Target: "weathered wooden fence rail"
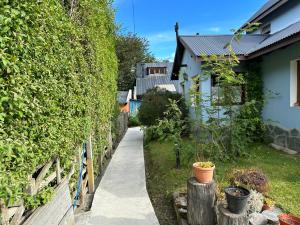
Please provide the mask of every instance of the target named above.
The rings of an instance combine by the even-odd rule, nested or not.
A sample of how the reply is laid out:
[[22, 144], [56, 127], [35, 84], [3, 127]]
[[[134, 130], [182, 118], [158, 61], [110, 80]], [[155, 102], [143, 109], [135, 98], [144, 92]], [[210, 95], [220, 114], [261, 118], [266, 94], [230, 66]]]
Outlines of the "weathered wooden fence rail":
[[[54, 197], [49, 203], [34, 210], [26, 210], [22, 200], [12, 205], [6, 206], [4, 203], [0, 202], [0, 225], [70, 225], [74, 224], [74, 199], [77, 198], [75, 202], [75, 207], [84, 206], [86, 194], [93, 194], [95, 190], [95, 183], [93, 163], [92, 136], [91, 134], [86, 141], [86, 151], [82, 158], [82, 148], [80, 147], [78, 152], [79, 152], [70, 171], [65, 171], [61, 168], [59, 156], [54, 158], [44, 164], [37, 167], [35, 172], [29, 177], [29, 184], [26, 191], [29, 194], [33, 196], [41, 191], [50, 184], [54, 189]], [[108, 145], [104, 148], [100, 156], [100, 163], [102, 167], [104, 159], [111, 156], [113, 147], [125, 133], [127, 129], [128, 118], [128, 114], [122, 112], [117, 119], [117, 123], [118, 130], [116, 135], [117, 140], [113, 140], [111, 124], [107, 124], [109, 130], [107, 138]], [[76, 166], [83, 166], [81, 176], [77, 176], [78, 180], [81, 180], [80, 185], [80, 190], [76, 197], [76, 192], [70, 194], [69, 181], [74, 174], [75, 176]], [[103, 128], [108, 129], [105, 125]]]
[[[26, 192], [33, 196], [37, 194], [51, 183], [54, 188], [54, 196], [52, 200], [45, 205], [40, 207], [33, 211], [26, 211], [22, 200], [13, 205], [6, 206], [2, 202], [1, 207], [1, 217], [0, 224], [5, 225], [48, 225], [61, 225], [60, 221], [64, 221], [64, 225], [74, 224], [74, 218], [71, 195], [69, 188], [69, 180], [74, 174], [75, 170], [74, 165], [68, 173], [66, 173], [65, 177], [62, 177], [63, 170], [60, 165], [60, 160], [57, 156], [43, 165], [39, 166], [33, 174], [29, 178], [29, 184]], [[87, 146], [83, 161], [79, 158], [76, 159], [78, 165], [82, 162], [84, 167], [80, 179], [82, 179], [78, 202], [76, 202], [76, 206], [83, 204], [86, 193], [94, 193], [94, 173], [93, 166], [92, 143], [92, 136], [90, 136], [87, 141], [86, 146]]]

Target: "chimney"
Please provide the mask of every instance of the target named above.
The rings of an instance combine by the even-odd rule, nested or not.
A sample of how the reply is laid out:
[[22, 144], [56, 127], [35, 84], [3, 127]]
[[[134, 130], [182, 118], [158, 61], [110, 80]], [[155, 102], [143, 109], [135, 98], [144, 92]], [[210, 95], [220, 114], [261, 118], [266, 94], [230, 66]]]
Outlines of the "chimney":
[[177, 21], [175, 25], [175, 31], [177, 39], [179, 35], [179, 24]]

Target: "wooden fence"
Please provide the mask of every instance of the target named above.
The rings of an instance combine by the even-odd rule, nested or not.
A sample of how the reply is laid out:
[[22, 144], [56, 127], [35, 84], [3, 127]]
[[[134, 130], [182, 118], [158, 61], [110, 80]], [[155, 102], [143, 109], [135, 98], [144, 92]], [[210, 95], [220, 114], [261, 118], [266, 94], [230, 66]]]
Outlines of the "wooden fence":
[[[22, 200], [12, 205], [6, 206], [0, 203], [1, 216], [0, 220], [0, 224], [5, 225], [18, 225], [22, 224], [27, 225], [35, 225], [39, 224], [44, 225], [59, 225], [59, 219], [63, 220], [65, 216], [71, 213], [74, 218], [72, 203], [68, 183], [75, 171], [75, 166], [73, 165], [70, 171], [62, 178], [62, 172], [64, 172], [60, 165], [60, 160], [58, 156], [43, 165], [39, 166], [33, 174], [29, 178], [29, 185], [26, 191], [33, 196], [35, 195], [50, 184], [54, 187], [54, 197], [49, 203], [35, 210], [26, 211]], [[76, 206], [83, 204], [86, 193], [93, 193], [95, 188], [94, 183], [93, 158], [92, 153], [92, 137], [90, 136], [87, 141], [86, 146], [86, 153], [81, 157], [77, 157], [76, 160], [80, 166], [81, 162], [83, 167], [82, 176], [78, 178], [82, 180], [80, 188], [79, 197], [76, 202]], [[71, 222], [65, 224], [72, 224], [72, 220]], [[51, 174], [50, 171], [54, 171]], [[38, 221], [44, 221], [41, 223]]]

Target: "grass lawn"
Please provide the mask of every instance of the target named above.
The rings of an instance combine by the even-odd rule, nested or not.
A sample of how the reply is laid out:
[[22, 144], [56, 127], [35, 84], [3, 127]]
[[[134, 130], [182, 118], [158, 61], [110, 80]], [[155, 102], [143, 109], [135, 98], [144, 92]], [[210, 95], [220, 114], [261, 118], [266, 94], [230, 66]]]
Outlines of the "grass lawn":
[[[258, 145], [251, 149], [251, 153], [249, 157], [240, 159], [230, 163], [216, 162], [216, 179], [220, 185], [222, 187], [228, 184], [228, 175], [233, 168], [240, 168], [255, 167], [260, 169], [268, 176], [271, 188], [269, 195], [279, 205], [285, 210], [296, 215], [300, 216], [300, 156], [290, 156], [262, 145]], [[175, 158], [171, 143], [163, 143], [153, 142], [148, 145], [145, 150], [145, 154], [147, 169], [147, 187], [157, 214], [159, 218], [161, 225], [176, 225], [174, 212], [172, 210], [172, 193], [175, 191], [186, 190], [186, 179], [192, 175], [191, 162], [187, 163], [179, 170], [175, 169]]]

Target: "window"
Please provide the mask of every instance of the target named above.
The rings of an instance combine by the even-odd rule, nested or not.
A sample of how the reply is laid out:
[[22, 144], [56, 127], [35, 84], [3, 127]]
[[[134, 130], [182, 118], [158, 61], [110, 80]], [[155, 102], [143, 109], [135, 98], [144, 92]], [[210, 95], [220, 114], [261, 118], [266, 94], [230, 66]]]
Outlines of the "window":
[[271, 32], [271, 24], [268, 24], [264, 25], [261, 29], [261, 34], [270, 34]]
[[298, 60], [297, 63], [297, 100], [295, 104], [295, 106], [300, 106], [300, 60]]
[[296, 60], [291, 62], [291, 78], [290, 93], [290, 102], [292, 107], [299, 107], [300, 105], [300, 60]]
[[148, 67], [147, 70], [147, 75], [156, 74], [167, 74], [167, 67]]
[[211, 77], [211, 96], [212, 104], [215, 105], [220, 106], [225, 105], [228, 100], [226, 100], [226, 93], [232, 93], [229, 95], [233, 97], [229, 101], [231, 102], [235, 105], [239, 105], [244, 103], [245, 99], [245, 90], [244, 86], [241, 85], [237, 86], [226, 86], [222, 85], [222, 81], [219, 79], [217, 75], [215, 75]]

